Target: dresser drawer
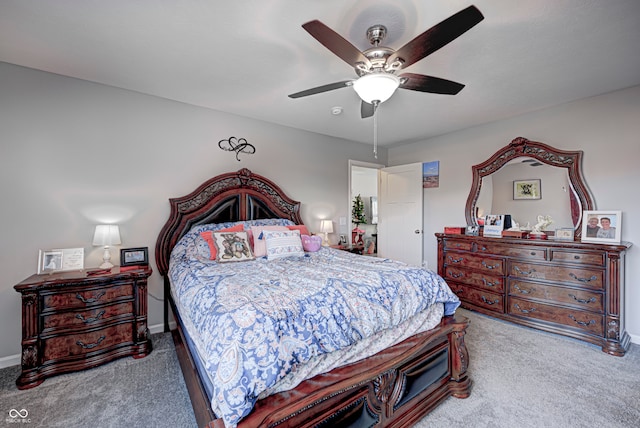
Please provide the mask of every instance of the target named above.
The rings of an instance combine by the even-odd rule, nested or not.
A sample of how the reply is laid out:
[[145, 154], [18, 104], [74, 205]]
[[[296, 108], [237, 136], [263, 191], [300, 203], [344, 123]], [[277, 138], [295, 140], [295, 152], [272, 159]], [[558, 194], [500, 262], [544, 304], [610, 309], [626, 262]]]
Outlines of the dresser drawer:
[[477, 252], [509, 257], [527, 259], [537, 261], [544, 261], [548, 251], [544, 248], [521, 246], [509, 246], [484, 242], [477, 244]]
[[503, 295], [480, 290], [464, 285], [456, 286], [455, 285], [456, 293], [463, 302], [467, 302], [473, 305], [485, 308], [495, 312], [504, 313], [504, 300]]
[[64, 358], [71, 358], [98, 351], [117, 345], [129, 344], [133, 343], [133, 321], [131, 322], [123, 323], [113, 326], [106, 327], [98, 330], [72, 335], [62, 335], [43, 340], [43, 348], [44, 352], [43, 357], [43, 362]]
[[77, 308], [81, 308], [113, 301], [129, 297], [133, 300], [133, 284], [127, 282], [127, 284], [76, 291], [69, 292], [43, 293], [43, 299], [44, 311], [53, 310]]
[[511, 297], [509, 301], [508, 314], [521, 317], [532, 318], [564, 325], [575, 328], [600, 336], [604, 335], [604, 315], [585, 311], [574, 310], [564, 307], [559, 307], [520, 299]]
[[448, 266], [454, 266], [480, 270], [483, 271], [488, 271], [497, 275], [503, 275], [505, 271], [504, 267], [505, 263], [503, 259], [497, 258], [491, 258], [486, 256], [467, 253], [452, 252], [446, 252], [445, 259], [445, 264]]
[[587, 264], [600, 266], [604, 266], [605, 260], [605, 254], [602, 252], [583, 252], [559, 250], [551, 250], [551, 261], [572, 263], [579, 264]]
[[48, 315], [43, 316], [43, 331], [59, 328], [62, 329], [67, 328], [82, 327], [84, 326], [89, 327], [99, 323], [109, 321], [117, 317], [129, 316], [133, 317], [134, 312], [133, 301], [118, 304], [99, 307], [88, 310], [82, 311], [53, 312]]
[[513, 261], [510, 264], [509, 275], [513, 277], [563, 282], [567, 284], [578, 285], [594, 289], [603, 289], [604, 281], [604, 270], [552, 265], [545, 265], [525, 263]]
[[564, 287], [542, 284], [533, 282], [514, 279], [509, 279], [508, 294], [522, 298], [544, 300], [553, 303], [566, 304], [578, 308], [600, 313], [604, 311], [603, 294], [595, 291], [581, 289], [575, 289]]
[[472, 247], [472, 243], [468, 241], [456, 241], [446, 240], [444, 246], [445, 250], [458, 250], [471, 251]]
[[504, 277], [500, 276], [486, 274], [482, 272], [478, 272], [474, 271], [461, 269], [456, 267], [447, 267], [445, 273], [445, 279], [449, 279], [489, 290], [502, 293], [504, 290]]

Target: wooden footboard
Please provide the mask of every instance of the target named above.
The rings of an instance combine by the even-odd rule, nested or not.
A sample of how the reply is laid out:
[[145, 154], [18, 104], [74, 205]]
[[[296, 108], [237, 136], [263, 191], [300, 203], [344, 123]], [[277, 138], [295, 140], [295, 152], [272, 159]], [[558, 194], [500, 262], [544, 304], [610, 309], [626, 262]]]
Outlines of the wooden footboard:
[[[464, 398], [469, 397], [471, 382], [467, 375], [468, 353], [463, 340], [469, 321], [461, 316], [449, 316], [444, 318], [436, 328], [413, 336], [398, 344], [361, 361], [316, 376], [303, 382], [292, 390], [278, 393], [257, 402], [252, 412], [240, 422], [239, 428], [260, 427], [405, 427], [413, 425], [449, 396]], [[178, 329], [173, 332], [176, 349], [195, 412], [199, 427], [224, 428], [224, 422], [213, 415], [178, 322]]]

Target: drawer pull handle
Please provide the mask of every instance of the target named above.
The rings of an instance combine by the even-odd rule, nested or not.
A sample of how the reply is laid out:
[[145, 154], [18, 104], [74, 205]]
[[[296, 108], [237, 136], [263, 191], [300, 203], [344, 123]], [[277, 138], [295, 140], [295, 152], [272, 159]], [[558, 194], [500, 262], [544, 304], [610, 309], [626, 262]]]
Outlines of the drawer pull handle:
[[520, 288], [517, 284], [513, 287], [522, 294], [529, 294], [534, 291], [535, 291], [535, 288], [527, 289]]
[[530, 254], [531, 256], [535, 256], [537, 253], [532, 251]]
[[484, 246], [482, 246], [481, 249], [481, 251], [487, 251], [487, 248]]
[[482, 261], [482, 266], [483, 266], [488, 269], [495, 269], [500, 267], [500, 263], [498, 263], [494, 265], [489, 265], [484, 261]]
[[103, 292], [99, 293], [99, 294], [92, 298], [86, 299], [80, 293], [76, 294], [76, 298], [86, 304], [87, 303], [93, 303], [97, 301], [106, 294]]
[[464, 259], [465, 258], [460, 258], [454, 259], [454, 258], [450, 256], [448, 257], [450, 262], [453, 263], [459, 263], [463, 261]]
[[456, 294], [462, 293], [464, 290], [464, 288], [461, 288], [455, 291], [453, 292]]
[[513, 306], [517, 309], [523, 313], [528, 314], [536, 311], [536, 309], [535, 307], [531, 307], [533, 308], [526, 310], [528, 309], [522, 309], [517, 303]]
[[514, 270], [519, 274], [527, 276], [529, 276], [536, 272], [536, 270], [534, 269], [529, 270], [531, 271], [525, 271], [521, 270], [518, 266], [514, 266]]
[[571, 314], [569, 314], [568, 317], [578, 324], [582, 326], [587, 326], [596, 324], [596, 321], [592, 319], [591, 320], [587, 322], [583, 321], [579, 321]]
[[567, 295], [572, 298], [578, 302], [581, 303], [585, 304], [597, 302], [595, 297], [593, 297], [587, 300], [585, 299], [580, 299], [575, 296], [576, 295], [571, 294]]
[[484, 285], [494, 287], [500, 282], [498, 281], [493, 282], [487, 281], [483, 276], [482, 280], [484, 284]]
[[459, 278], [464, 276], [464, 273], [462, 272], [457, 272], [459, 273], [454, 272], [450, 272], [449, 275], [450, 276], [453, 278]]
[[100, 336], [96, 343], [89, 344], [85, 344], [81, 341], [77, 341], [76, 344], [80, 346], [84, 349], [92, 349], [98, 346], [106, 337], [107, 336]]
[[581, 257], [579, 255], [575, 255], [574, 258], [574, 259], [579, 260]]
[[493, 301], [488, 300], [485, 296], [481, 296], [481, 300], [485, 303], [490, 305], [497, 304], [501, 301], [497, 298]]
[[594, 275], [589, 278], [582, 278], [578, 277], [574, 274], [573, 273], [569, 273], [569, 276], [580, 282], [586, 283], [597, 280], [597, 276], [595, 275]]
[[106, 311], [102, 310], [95, 317], [83, 318], [85, 317], [81, 314], [77, 314], [75, 318], [79, 319], [86, 324], [90, 324], [95, 322], [101, 319], [105, 312]]

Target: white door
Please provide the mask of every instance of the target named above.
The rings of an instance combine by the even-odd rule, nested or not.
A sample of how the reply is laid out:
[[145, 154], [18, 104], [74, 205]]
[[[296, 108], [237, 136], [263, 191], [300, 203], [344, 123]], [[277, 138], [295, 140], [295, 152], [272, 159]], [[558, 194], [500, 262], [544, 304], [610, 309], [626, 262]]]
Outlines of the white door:
[[378, 242], [378, 256], [398, 260], [414, 266], [421, 266], [423, 254], [423, 197], [422, 174], [422, 163], [416, 163], [385, 168], [381, 169], [379, 175], [379, 205]]

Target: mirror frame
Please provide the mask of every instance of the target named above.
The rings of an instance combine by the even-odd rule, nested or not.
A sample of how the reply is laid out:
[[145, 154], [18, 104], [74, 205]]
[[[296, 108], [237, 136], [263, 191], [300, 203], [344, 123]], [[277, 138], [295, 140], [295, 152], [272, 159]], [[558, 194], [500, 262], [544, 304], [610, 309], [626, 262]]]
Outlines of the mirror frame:
[[594, 200], [586, 184], [582, 171], [582, 151], [566, 151], [557, 149], [545, 144], [521, 137], [517, 137], [508, 145], [500, 149], [485, 162], [472, 166], [473, 179], [471, 189], [466, 203], [465, 212], [467, 224], [477, 226], [475, 213], [477, 200], [481, 189], [482, 178], [495, 172], [511, 160], [520, 157], [530, 157], [549, 165], [567, 169], [570, 183], [581, 206], [578, 220], [574, 228], [574, 239], [580, 238], [582, 227], [582, 212], [586, 210], [595, 210]]

